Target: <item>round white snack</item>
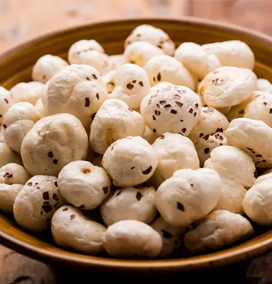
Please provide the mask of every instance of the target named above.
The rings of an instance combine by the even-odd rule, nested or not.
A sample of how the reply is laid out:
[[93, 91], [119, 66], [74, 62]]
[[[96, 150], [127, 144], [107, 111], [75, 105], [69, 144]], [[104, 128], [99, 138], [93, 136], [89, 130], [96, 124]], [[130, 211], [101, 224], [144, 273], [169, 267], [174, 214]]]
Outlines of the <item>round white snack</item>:
[[12, 213], [13, 211], [13, 205], [16, 197], [21, 189], [30, 177], [29, 175], [23, 167], [19, 165], [14, 163], [10, 163], [0, 168], [0, 210], [1, 210], [8, 213]]
[[122, 65], [125, 64], [125, 59], [123, 54], [120, 54], [116, 55], [110, 55], [109, 58], [111, 69], [114, 70], [118, 68]]
[[167, 132], [179, 133], [185, 136], [188, 136], [193, 127], [197, 124], [200, 113], [201, 105], [200, 99], [198, 95], [188, 88], [184, 86], [177, 86], [167, 82], [163, 82], [151, 88], [149, 94], [142, 99], [141, 108], [141, 113], [147, 126], [155, 133], [161, 135]]
[[255, 183], [246, 193], [243, 202], [243, 208], [248, 217], [253, 221], [261, 225], [272, 225], [272, 212], [271, 208], [272, 194], [271, 178], [271, 174], [268, 174], [268, 177], [265, 175], [258, 178]]
[[221, 181], [219, 175], [214, 171], [210, 169], [199, 169], [195, 170], [187, 169], [183, 169], [175, 172], [173, 176], [168, 179], [161, 184], [156, 193], [155, 204], [163, 219], [170, 224], [176, 226], [187, 226], [197, 220], [206, 216], [216, 205], [219, 199], [221, 191]]
[[199, 168], [199, 161], [197, 153], [195, 149], [194, 145], [190, 139], [179, 134], [173, 133], [164, 133], [154, 142], [153, 147], [157, 155], [159, 163], [150, 181], [156, 188], [164, 181], [172, 176], [174, 172], [180, 169], [192, 169], [194, 170]]
[[231, 121], [234, 119], [238, 118], [242, 118], [244, 115], [246, 107], [251, 101], [255, 100], [256, 96], [258, 96], [259, 93], [263, 93], [255, 90], [248, 99], [237, 105], [230, 107], [226, 112], [226, 116], [230, 122]]
[[13, 103], [24, 102], [28, 102], [34, 105], [35, 105], [36, 101], [40, 98], [44, 87], [44, 84], [43, 84], [39, 82], [30, 82], [26, 83], [22, 82], [24, 83], [19, 83], [14, 86], [14, 87], [10, 89], [10, 93], [13, 99]]
[[0, 167], [4, 166], [5, 165], [10, 163], [14, 163], [22, 165], [22, 162], [19, 154], [12, 151], [12, 149], [5, 143], [0, 143]]
[[241, 150], [232, 146], [225, 145], [216, 148], [211, 151], [211, 158], [206, 162], [204, 166], [212, 169], [216, 171], [220, 176], [230, 180], [241, 184], [247, 188], [251, 187], [254, 183], [255, 179], [254, 174], [256, 169], [251, 157], [248, 154]]
[[194, 78], [190, 73], [183, 65], [183, 64], [172, 57], [167, 55], [160, 55], [150, 59], [145, 65], [144, 69], [147, 74], [149, 78], [150, 85], [153, 86], [161, 82], [168, 82], [177, 85], [186, 86], [192, 90], [196, 89], [195, 88], [195, 82]]
[[262, 91], [268, 93], [270, 93], [271, 95], [272, 91], [272, 85], [268, 80], [261, 78], [257, 80], [257, 90]]
[[106, 229], [104, 226], [84, 216], [80, 211], [80, 210], [69, 205], [65, 205], [58, 209], [53, 216], [51, 229], [54, 240], [58, 245], [67, 249], [73, 249], [79, 252], [92, 255], [96, 255], [104, 251], [101, 238]]
[[88, 148], [88, 137], [84, 128], [78, 119], [74, 115], [64, 114], [58, 114], [46, 117], [39, 120], [27, 134], [24, 139], [21, 148], [21, 154], [24, 165], [28, 172], [32, 175], [53, 175], [57, 176], [61, 169], [70, 162], [77, 160], [82, 160], [86, 157]]
[[37, 109], [31, 104], [27, 102], [22, 102], [14, 104], [10, 107], [5, 116], [3, 122], [5, 143], [13, 150], [20, 153], [21, 149], [21, 145], [24, 138], [38, 120], [41, 119], [40, 115]]
[[247, 191], [241, 183], [235, 182], [231, 180], [221, 177], [222, 186], [221, 190], [221, 194], [218, 202], [215, 208], [216, 209], [228, 210], [229, 211], [234, 213], [243, 214], [244, 210], [242, 205], [244, 197]]
[[134, 220], [122, 220], [110, 226], [105, 232], [102, 237], [103, 246], [109, 255], [114, 257], [131, 258], [156, 258], [159, 254], [162, 248], [162, 239], [159, 233], [155, 231], [152, 227], [142, 222]]
[[68, 202], [76, 207], [79, 207], [80, 209], [89, 210], [93, 209], [97, 207], [109, 196], [110, 192], [111, 182], [109, 177], [107, 173], [103, 168], [95, 166], [91, 163], [86, 161], [75, 161], [70, 163], [63, 167], [58, 176], [58, 182], [60, 191], [62, 195]]
[[52, 216], [57, 209], [67, 203], [61, 195], [58, 187], [57, 178], [53, 176], [37, 175], [28, 180], [24, 186], [20, 191], [15, 200], [13, 208], [15, 220], [23, 228], [32, 232], [39, 233], [49, 230]]
[[38, 99], [35, 104], [35, 106], [38, 111], [40, 115], [40, 117], [45, 117], [47, 115], [45, 111], [44, 106], [41, 99]]
[[138, 65], [142, 67], [146, 64], [149, 59], [156, 56], [163, 55], [164, 53], [161, 49], [153, 45], [148, 42], [140, 41], [138, 41], [131, 44], [125, 49], [124, 53], [125, 61], [128, 63], [132, 63]]
[[159, 136], [155, 133], [147, 126], [145, 126], [145, 131], [143, 135], [142, 134], [142, 138], [143, 138], [151, 144], [155, 143], [154, 142]]
[[114, 99], [109, 99], [104, 102], [96, 114], [94, 119], [91, 125], [90, 138], [90, 144], [93, 150], [99, 154], [103, 155], [107, 149], [111, 144], [119, 139], [124, 138], [130, 136], [142, 136], [145, 130], [145, 125], [144, 120], [141, 115], [137, 112], [129, 108], [127, 104], [120, 100]]
[[258, 120], [261, 120], [271, 127], [272, 127], [272, 95], [271, 93], [263, 92], [255, 92], [255, 99], [248, 103], [246, 107], [245, 106], [244, 117], [247, 118]]
[[252, 70], [254, 66], [255, 62], [254, 54], [253, 53], [249, 46], [245, 43], [241, 41], [237, 40], [230, 40], [232, 41], [228, 41], [206, 44], [202, 45], [202, 49], [209, 54], [213, 54], [216, 55], [220, 62], [222, 66], [233, 66], [247, 68]]
[[150, 224], [151, 227], [160, 234], [163, 241], [163, 246], [161, 251], [159, 255], [159, 257], [164, 258], [170, 257], [173, 252], [177, 249], [179, 249], [182, 244], [182, 237], [185, 232], [186, 232], [186, 228], [185, 227], [181, 227], [173, 226], [164, 221], [165, 220], [161, 217], [160, 217], [154, 221]]
[[257, 168], [272, 168], [272, 129], [267, 124], [262, 121], [245, 118], [239, 118], [231, 121], [230, 124], [225, 133], [227, 138], [228, 144], [240, 149], [249, 154], [254, 161]]
[[74, 64], [66, 67], [61, 70], [49, 80], [42, 94], [42, 100], [45, 111], [48, 115], [59, 113], [69, 113], [75, 115], [82, 123], [85, 128], [89, 127], [91, 123], [91, 117], [100, 107], [107, 98], [107, 93], [105, 85], [101, 77], [95, 68], [87, 65], [78, 65]]
[[163, 30], [150, 25], [145, 24], [137, 27], [133, 30], [129, 36], [125, 41], [125, 47], [126, 47], [134, 42], [139, 41], [149, 42], [150, 43], [160, 48], [164, 51], [165, 54], [173, 56], [175, 49], [175, 45], [173, 41], [170, 38]]
[[217, 57], [213, 54], [209, 54], [204, 51], [201, 46], [195, 43], [191, 42], [184, 42], [176, 49], [174, 58], [183, 63], [186, 68], [194, 75], [199, 79], [202, 80], [208, 73], [221, 66], [221, 65]]
[[232, 213], [226, 210], [216, 210], [211, 213], [205, 218], [200, 221], [196, 228], [192, 230], [185, 234], [184, 241], [185, 245], [190, 252], [195, 254], [199, 254], [217, 250], [223, 247], [231, 244], [235, 242], [235, 241], [247, 239], [249, 237], [254, 233], [254, 229], [248, 220], [239, 214]]
[[71, 65], [73, 61], [78, 61], [82, 53], [86, 53], [86, 52], [94, 50], [100, 52], [100, 53], [104, 53], [104, 50], [102, 46], [96, 41], [92, 39], [90, 40], [83, 39], [76, 42], [70, 47], [68, 54], [68, 61], [69, 61]]
[[68, 63], [60, 57], [49, 54], [47, 54], [39, 58], [33, 67], [32, 72], [32, 78], [34, 81], [38, 81], [42, 83], [45, 83], [50, 79], [58, 72], [63, 68], [68, 65]]
[[4, 88], [0, 86], [0, 126], [3, 122], [3, 120], [5, 115], [9, 108], [13, 103], [13, 98], [11, 97], [11, 93]]
[[128, 187], [117, 190], [114, 194], [101, 205], [100, 210], [102, 218], [107, 227], [119, 221], [124, 220], [137, 220], [148, 224], [153, 220], [156, 215], [157, 211], [155, 205], [155, 189], [152, 187], [141, 187], [139, 188]]
[[102, 160], [102, 164], [113, 180], [113, 184], [116, 186], [123, 187], [135, 186], [148, 180], [153, 174], [158, 164], [158, 159], [156, 153], [154, 149], [147, 141], [142, 138], [138, 136], [129, 137], [118, 140], [111, 145], [106, 151], [104, 155]]
[[222, 113], [215, 109], [210, 107], [203, 107], [202, 109], [201, 107], [201, 112], [197, 123], [190, 133], [189, 138], [195, 143], [202, 137], [213, 134], [217, 132], [222, 132], [228, 127], [229, 123], [227, 119]]
[[224, 66], [218, 68], [211, 72], [207, 74], [200, 84], [199, 87], [199, 93], [207, 105], [208, 106], [216, 108], [223, 108], [232, 106], [237, 105], [246, 100], [250, 97], [255, 87], [257, 79], [256, 75], [249, 69], [233, 67], [234, 66]]
[[202, 167], [203, 167], [206, 160], [210, 158], [210, 155], [211, 151], [217, 147], [224, 145], [227, 145], [227, 140], [225, 134], [221, 132], [216, 132], [216, 133], [202, 137], [195, 143], [195, 148], [197, 152], [199, 159], [201, 168]]
[[124, 64], [119, 67], [111, 76], [110, 82], [109, 80], [106, 86], [110, 86], [115, 87], [110, 91], [108, 87], [108, 99], [118, 99], [123, 101], [131, 108], [135, 109], [139, 108], [142, 100], [150, 91], [150, 87], [148, 77], [144, 70], [140, 67], [136, 65], [132, 64]]

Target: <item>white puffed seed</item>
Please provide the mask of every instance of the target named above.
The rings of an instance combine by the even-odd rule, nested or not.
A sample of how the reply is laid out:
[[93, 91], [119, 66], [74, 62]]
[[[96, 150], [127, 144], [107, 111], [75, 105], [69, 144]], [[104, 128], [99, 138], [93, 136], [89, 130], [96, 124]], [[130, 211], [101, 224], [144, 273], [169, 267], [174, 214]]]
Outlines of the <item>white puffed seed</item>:
[[193, 127], [197, 124], [200, 113], [201, 105], [200, 99], [198, 95], [188, 88], [184, 86], [177, 86], [169, 83], [163, 82], [151, 88], [149, 94], [142, 99], [141, 108], [141, 113], [147, 126], [155, 133], [161, 135], [166, 132], [179, 133], [185, 136], [188, 136]]
[[160, 56], [153, 57], [144, 65], [144, 69], [147, 74], [149, 78], [150, 85], [153, 86], [161, 82], [168, 82], [177, 85], [185, 86], [191, 89], [191, 90], [195, 90], [195, 79], [190, 73], [184, 66], [183, 64], [172, 57], [167, 55], [158, 55]]
[[3, 122], [3, 120], [5, 115], [9, 108], [13, 103], [13, 99], [10, 92], [4, 88], [0, 86], [0, 126]]
[[156, 193], [155, 204], [163, 219], [170, 224], [176, 226], [187, 226], [197, 220], [206, 216], [216, 205], [219, 199], [221, 191], [221, 181], [219, 175], [214, 171], [210, 169], [199, 169], [195, 170], [187, 169], [183, 169], [175, 172], [173, 176], [162, 183]]
[[127, 187], [115, 191], [112, 196], [111, 196], [101, 205], [100, 210], [102, 218], [107, 227], [119, 221], [124, 220], [137, 220], [149, 224], [153, 220], [155, 216], [157, 211], [155, 205], [155, 189], [152, 187], [143, 187], [135, 188], [131, 187]]
[[242, 150], [251, 156], [257, 168], [272, 168], [272, 129], [267, 124], [262, 121], [245, 118], [238, 118], [231, 121], [225, 133], [228, 141], [228, 144]]
[[256, 86], [257, 78], [255, 74], [251, 70], [243, 68], [239, 68], [231, 66], [224, 66], [218, 68], [211, 72], [207, 74], [200, 84], [199, 87], [199, 93], [200, 95], [208, 106], [216, 108], [223, 108], [232, 106], [237, 105], [249, 98]]
[[104, 155], [102, 160], [102, 164], [113, 180], [113, 184], [116, 186], [123, 187], [135, 186], [148, 180], [153, 174], [158, 164], [158, 159], [155, 151], [151, 145], [145, 140], [138, 136], [133, 137], [129, 137], [118, 140], [111, 145], [106, 151]]
[[202, 109], [201, 107], [201, 112], [197, 123], [190, 133], [188, 137], [195, 143], [202, 137], [213, 134], [217, 132], [222, 132], [228, 127], [229, 123], [226, 117], [216, 109], [209, 107], [203, 107]]
[[101, 239], [102, 235], [106, 230], [104, 226], [84, 216], [80, 211], [80, 210], [69, 205], [65, 205], [58, 209], [53, 216], [51, 229], [54, 240], [59, 246], [69, 249], [73, 249], [79, 252], [91, 255], [96, 255], [102, 253], [104, 250]]
[[58, 72], [63, 68], [69, 64], [64, 60], [58, 56], [51, 55], [50, 53], [39, 58], [33, 67], [32, 72], [32, 78], [34, 81], [38, 81], [42, 83], [45, 83], [50, 79]]
[[164, 51], [165, 54], [173, 56], [175, 49], [175, 45], [173, 41], [170, 38], [163, 30], [150, 25], [145, 24], [137, 27], [133, 30], [129, 36], [125, 41], [125, 47], [136, 41], [143, 41], [148, 42], [160, 48]]
[[17, 164], [13, 163], [9, 163], [0, 168], [0, 210], [1, 210], [8, 213], [12, 213], [13, 211], [13, 205], [16, 197], [21, 189], [30, 177], [29, 175], [23, 167]]
[[15, 220], [20, 226], [29, 231], [38, 233], [50, 230], [51, 219], [55, 211], [60, 207], [67, 203], [61, 195], [58, 187], [57, 178], [53, 176], [37, 175], [28, 180], [24, 186], [20, 191], [17, 196], [15, 200], [13, 208]]
[[202, 80], [208, 73], [221, 66], [221, 64], [218, 59], [214, 54], [209, 54], [203, 50], [203, 48], [199, 45], [195, 43], [191, 42], [184, 42], [176, 49], [174, 57], [179, 61], [183, 63], [188, 70], [199, 79]]
[[232, 41], [228, 41], [206, 44], [202, 45], [202, 49], [209, 54], [213, 54], [216, 55], [220, 62], [222, 66], [233, 66], [247, 68], [253, 70], [253, 69], [255, 62], [254, 54], [253, 53], [249, 46], [245, 43], [241, 41], [237, 40], [230, 40]]
[[91, 123], [91, 116], [96, 113], [102, 104], [107, 98], [107, 93], [105, 85], [101, 77], [96, 69], [87, 65], [79, 65], [73, 64], [62, 69], [48, 81], [42, 95], [42, 100], [45, 111], [48, 115], [59, 113], [69, 113], [75, 115], [82, 123], [85, 128], [89, 127]]
[[247, 191], [242, 184], [222, 177], [221, 178], [222, 185], [220, 197], [215, 209], [227, 210], [231, 212], [239, 214], [243, 214], [244, 210], [242, 205], [244, 197]]
[[20, 153], [21, 149], [21, 145], [24, 138], [38, 120], [41, 119], [40, 115], [37, 109], [31, 104], [27, 102], [21, 102], [12, 105], [7, 112], [4, 118], [3, 125], [5, 125], [4, 134], [5, 143], [13, 150]]
[[199, 161], [197, 153], [195, 149], [194, 145], [190, 139], [179, 134], [171, 133], [164, 133], [154, 142], [153, 147], [157, 155], [159, 163], [150, 181], [156, 188], [164, 181], [172, 176], [174, 172], [180, 169], [192, 169], [194, 170], [199, 168]]
[[262, 91], [268, 93], [270, 93], [271, 95], [272, 91], [272, 85], [268, 80], [261, 78], [257, 80], [257, 89], [258, 91]]
[[246, 107], [245, 106], [244, 117], [247, 118], [258, 120], [261, 120], [271, 127], [272, 127], [272, 95], [271, 93], [263, 92], [255, 92], [255, 99], [248, 103]]
[[150, 91], [150, 87], [148, 77], [144, 70], [140, 67], [136, 65], [132, 64], [124, 64], [119, 67], [116, 72], [111, 75], [111, 79], [106, 85], [114, 87], [110, 93], [108, 88], [108, 99], [118, 99], [123, 101], [131, 108], [135, 109], [139, 108], [142, 100]]
[[124, 138], [130, 136], [142, 136], [145, 130], [145, 125], [144, 120], [141, 115], [137, 112], [129, 108], [127, 104], [120, 100], [113, 99], [109, 99], [104, 102], [96, 114], [94, 119], [91, 125], [90, 136], [90, 144], [93, 150], [99, 154], [103, 155], [107, 149], [111, 144], [119, 139]]
[[138, 65], [142, 67], [146, 64], [149, 59], [156, 56], [163, 55], [164, 53], [161, 49], [153, 45], [148, 42], [141, 41], [137, 41], [126, 47], [126, 48], [124, 52], [124, 57], [126, 62], [128, 63], [132, 63]]
[[161, 217], [160, 217], [154, 221], [150, 224], [151, 227], [160, 234], [163, 241], [163, 246], [161, 251], [159, 255], [160, 258], [166, 258], [170, 257], [173, 252], [177, 249], [179, 249], [182, 245], [182, 237], [185, 232], [186, 232], [186, 228], [185, 227], [181, 227], [173, 226], [164, 221], [165, 220]]
[[202, 167], [203, 167], [206, 160], [210, 158], [210, 153], [211, 155], [212, 150], [220, 146], [227, 145], [227, 140], [225, 134], [221, 132], [216, 132], [216, 133], [202, 137], [195, 143], [195, 148], [197, 152], [199, 159], [201, 168]]
[[251, 187], [254, 183], [255, 179], [254, 174], [256, 169], [251, 157], [248, 154], [241, 150], [232, 146], [224, 145], [216, 148], [211, 151], [211, 158], [206, 162], [204, 166], [211, 169], [215, 170], [220, 176], [230, 180], [241, 184], [247, 188]]
[[57, 176], [61, 169], [70, 162], [77, 160], [82, 160], [86, 158], [88, 147], [88, 137], [86, 131], [78, 119], [74, 115], [63, 113], [46, 117], [39, 120], [27, 134], [24, 139], [21, 148], [21, 154], [26, 170], [32, 175], [53, 175]]
[[190, 252], [195, 254], [199, 254], [217, 250], [223, 247], [231, 244], [235, 242], [235, 241], [247, 239], [249, 237], [254, 233], [254, 229], [248, 220], [239, 214], [232, 213], [226, 210], [215, 210], [207, 216], [207, 217], [200, 221], [196, 228], [190, 231], [185, 235], [184, 239], [185, 245]]
[[162, 239], [159, 233], [155, 231], [152, 227], [142, 222], [134, 220], [122, 220], [110, 226], [105, 232], [102, 237], [103, 246], [109, 255], [114, 257], [133, 258], [156, 258], [159, 254], [162, 248]]
[[15, 163], [21, 165], [22, 165], [22, 162], [19, 154], [14, 152], [13, 151], [6, 143], [0, 143], [0, 167], [1, 167], [9, 163]]
[[44, 86], [45, 85], [39, 82], [30, 82], [26, 83], [22, 82], [24, 83], [19, 83], [14, 86], [14, 87], [10, 89], [10, 93], [13, 99], [13, 103], [24, 102], [28, 102], [32, 104], [33, 105], [35, 105], [36, 101], [41, 97]]
[[257, 178], [255, 183], [246, 193], [243, 202], [243, 208], [248, 217], [253, 221], [261, 225], [272, 225], [272, 210], [271, 208], [272, 196], [271, 173], [269, 173]]
[[91, 163], [86, 161], [75, 161], [70, 163], [63, 167], [58, 176], [58, 182], [60, 191], [62, 195], [68, 202], [76, 207], [79, 207], [80, 209], [89, 210], [93, 209], [97, 207], [109, 196], [111, 188], [111, 182], [109, 177], [107, 173], [103, 168], [95, 166]]
[[72, 64], [73, 61], [78, 60], [78, 57], [79, 59], [81, 53], [83, 53], [93, 50], [97, 51], [101, 53], [104, 53], [104, 50], [102, 46], [96, 41], [92, 39], [88, 40], [87, 39], [83, 39], [76, 42], [70, 47], [68, 54], [68, 59], [71, 64]]

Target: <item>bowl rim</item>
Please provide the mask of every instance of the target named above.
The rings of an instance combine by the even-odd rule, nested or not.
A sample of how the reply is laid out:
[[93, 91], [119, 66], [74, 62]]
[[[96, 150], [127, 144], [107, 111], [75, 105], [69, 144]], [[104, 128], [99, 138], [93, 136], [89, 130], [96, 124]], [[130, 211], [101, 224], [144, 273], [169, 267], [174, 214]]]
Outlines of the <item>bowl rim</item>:
[[[129, 260], [99, 257], [86, 255], [75, 252], [65, 251], [65, 254], [42, 248], [27, 243], [12, 236], [4, 232], [0, 229], [0, 243], [27, 256], [46, 262], [65, 264], [77, 267], [101, 268], [118, 269], [124, 272], [141, 272], [145, 271], [154, 272], [177, 272], [183, 270], [196, 270], [222, 266], [228, 264], [241, 261], [259, 255], [272, 247], [272, 231], [268, 231], [259, 236], [260, 240], [256, 243], [251, 244], [245, 247], [240, 244], [224, 250], [199, 256], [195, 256], [183, 258], [142, 260]], [[0, 54], [0, 63], [22, 50], [59, 35], [69, 32], [74, 32], [85, 28], [113, 24], [130, 22], [142, 24], [144, 23], [151, 24], [155, 22], [176, 23], [196, 25], [206, 28], [213, 28], [222, 29], [226, 32], [233, 32], [240, 35], [245, 35], [249, 38], [255, 39], [268, 45], [272, 46], [272, 37], [261, 32], [255, 31], [244, 27], [229, 23], [202, 18], [185, 16], [180, 18], [154, 17], [123, 18], [116, 20], [98, 21], [69, 28], [60, 29], [29, 40], [14, 47]]]

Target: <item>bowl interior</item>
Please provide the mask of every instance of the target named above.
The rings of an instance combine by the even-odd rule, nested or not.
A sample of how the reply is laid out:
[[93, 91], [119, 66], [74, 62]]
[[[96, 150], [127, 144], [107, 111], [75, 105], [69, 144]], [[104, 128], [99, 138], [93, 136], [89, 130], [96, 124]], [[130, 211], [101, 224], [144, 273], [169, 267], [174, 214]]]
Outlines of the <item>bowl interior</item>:
[[[167, 32], [177, 45], [185, 41], [190, 41], [202, 44], [212, 42], [237, 39], [244, 41], [252, 48], [256, 58], [255, 72], [258, 76], [272, 81], [272, 40], [267, 36], [231, 25], [199, 19], [187, 18], [182, 20], [151, 19], [128, 20], [93, 24], [51, 34], [26, 43], [0, 56], [0, 84], [8, 89], [17, 83], [31, 80], [31, 70], [37, 59], [44, 54], [52, 54], [67, 58], [67, 51], [73, 43], [81, 39], [94, 39], [101, 43], [107, 54], [119, 54], [123, 52], [124, 40], [137, 25], [147, 23], [163, 29]], [[158, 272], [177, 272], [183, 270], [202, 269], [225, 265], [258, 255], [272, 248], [272, 230], [264, 229], [257, 233], [252, 239], [223, 250], [217, 252], [199, 256], [161, 260], [122, 260], [89, 256], [64, 250], [56, 246], [50, 239], [45, 236], [41, 238], [23, 231], [15, 222], [11, 216], [0, 213], [0, 243], [27, 255], [46, 262], [63, 264], [85, 269], [104, 270], [118, 272], [138, 272], [143, 273]]]

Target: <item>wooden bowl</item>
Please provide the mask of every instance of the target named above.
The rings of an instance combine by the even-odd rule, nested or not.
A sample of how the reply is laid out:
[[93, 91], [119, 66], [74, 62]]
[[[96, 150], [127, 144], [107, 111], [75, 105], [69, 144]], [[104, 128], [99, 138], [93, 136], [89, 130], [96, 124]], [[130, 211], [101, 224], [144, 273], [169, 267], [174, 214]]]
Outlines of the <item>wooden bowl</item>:
[[[39, 57], [49, 53], [65, 57], [70, 46], [75, 42], [81, 39], [96, 39], [105, 49], [108, 54], [115, 54], [122, 53], [124, 40], [135, 27], [145, 22], [165, 30], [175, 42], [177, 46], [183, 41], [191, 41], [201, 44], [212, 42], [236, 39], [246, 42], [252, 49], [256, 57], [256, 66], [255, 71], [258, 76], [272, 81], [272, 39], [265, 35], [243, 28], [223, 23], [191, 18], [186, 18], [181, 20], [151, 19], [125, 20], [92, 24], [50, 34], [25, 43], [11, 50], [0, 56], [0, 85], [10, 89], [16, 83], [30, 80], [31, 68]], [[0, 242], [8, 247], [26, 255], [54, 265], [84, 269], [90, 271], [110, 271], [126, 273], [171, 273], [183, 271], [196, 270], [222, 266], [257, 256], [272, 248], [272, 230], [262, 231], [249, 240], [220, 251], [199, 256], [162, 260], [123, 260], [89, 256], [65, 250], [56, 246], [50, 239], [37, 237], [21, 229], [10, 216], [0, 214]]]

